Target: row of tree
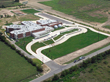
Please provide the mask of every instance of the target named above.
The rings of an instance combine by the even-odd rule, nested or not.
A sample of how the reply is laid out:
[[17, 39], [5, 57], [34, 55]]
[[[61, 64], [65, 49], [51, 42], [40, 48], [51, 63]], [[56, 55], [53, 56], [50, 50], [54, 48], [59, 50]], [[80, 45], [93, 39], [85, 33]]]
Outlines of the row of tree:
[[8, 41], [5, 37], [4, 35], [3, 37], [3, 33], [0, 32], [0, 41], [2, 41], [3, 42], [14, 50], [21, 56], [23, 57], [30, 63], [34, 66], [36, 66], [37, 71], [42, 72], [43, 70], [42, 66], [41, 65], [37, 65], [37, 64], [33, 62], [33, 60], [25, 56], [23, 52], [22, 54], [21, 51], [17, 49], [16, 48], [15, 46]]
[[[67, 76], [68, 75], [73, 73], [74, 72], [78, 71], [78, 73], [76, 75], [80, 74], [80, 72], [89, 66], [94, 63], [100, 63], [101, 61], [109, 56], [110, 56], [110, 50], [108, 50], [104, 52], [92, 57], [93, 58], [90, 58], [77, 65], [74, 66], [68, 69], [63, 71], [59, 74], [54, 75], [53, 77], [49, 79], [44, 81], [45, 82], [56, 82], [63, 81], [60, 79], [66, 78]], [[90, 71], [92, 71], [91, 69]], [[70, 77], [68, 77], [68, 78], [69, 78]]]

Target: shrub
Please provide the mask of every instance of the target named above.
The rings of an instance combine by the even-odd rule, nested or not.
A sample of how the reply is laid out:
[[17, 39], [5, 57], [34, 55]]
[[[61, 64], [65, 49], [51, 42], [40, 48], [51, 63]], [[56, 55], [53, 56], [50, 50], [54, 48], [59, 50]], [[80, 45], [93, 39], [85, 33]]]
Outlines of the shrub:
[[12, 44], [11, 43], [11, 48], [14, 50], [17, 48]]
[[102, 62], [105, 64], [108, 64], [108, 62], [106, 61]]
[[55, 77], [52, 78], [52, 81], [55, 81], [59, 79], [59, 76], [57, 74], [53, 76]]

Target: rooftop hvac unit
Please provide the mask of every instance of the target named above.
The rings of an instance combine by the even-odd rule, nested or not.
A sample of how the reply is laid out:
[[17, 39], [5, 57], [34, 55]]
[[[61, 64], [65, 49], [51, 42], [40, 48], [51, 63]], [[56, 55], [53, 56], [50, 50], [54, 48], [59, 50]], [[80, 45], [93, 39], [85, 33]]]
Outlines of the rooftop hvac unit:
[[56, 26], [55, 24], [54, 28], [58, 28], [57, 24]]

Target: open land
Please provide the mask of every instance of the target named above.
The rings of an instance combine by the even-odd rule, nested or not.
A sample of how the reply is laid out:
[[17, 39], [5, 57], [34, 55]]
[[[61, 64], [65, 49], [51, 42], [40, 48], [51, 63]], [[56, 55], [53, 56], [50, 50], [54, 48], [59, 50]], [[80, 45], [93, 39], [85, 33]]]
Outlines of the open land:
[[0, 41], [0, 82], [17, 82], [27, 77], [37, 73], [36, 68], [37, 67], [33, 66], [29, 63], [22, 57], [9, 47], [7, 45]]
[[54, 59], [65, 55], [80, 49], [94, 43], [99, 41], [105, 38], [106, 38], [108, 37], [103, 35], [90, 31], [89, 29], [87, 33], [84, 33], [73, 37], [69, 39], [65, 42], [59, 45], [55, 46], [51, 48], [49, 48], [45, 50], [44, 50], [41, 52], [50, 58]]
[[62, 12], [66, 14], [72, 15], [76, 17], [77, 18], [81, 18], [79, 19], [86, 20], [92, 22], [97, 22], [102, 23], [106, 21], [107, 21], [108, 18], [107, 17], [106, 12], [109, 8], [110, 5], [109, 0], [94, 0], [90, 1], [86, 0], [67, 0], [69, 1], [65, 0], [54, 0], [50, 1], [40, 2], [40, 3], [50, 6], [54, 9]]
[[4, 7], [2, 8], [7, 7], [11, 7], [16, 6], [20, 6], [23, 5], [18, 2], [14, 2], [13, 0], [0, 0], [0, 7]]

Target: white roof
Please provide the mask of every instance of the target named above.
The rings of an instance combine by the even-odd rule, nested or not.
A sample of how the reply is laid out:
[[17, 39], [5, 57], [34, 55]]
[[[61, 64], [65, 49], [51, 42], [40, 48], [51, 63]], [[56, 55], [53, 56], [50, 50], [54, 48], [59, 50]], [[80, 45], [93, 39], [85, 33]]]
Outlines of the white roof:
[[58, 22], [56, 20], [46, 19], [42, 20], [38, 20], [38, 22], [42, 24], [42, 25], [51, 23]]
[[17, 29], [15, 28], [20, 28], [20, 29], [24, 27], [24, 25], [14, 25], [16, 24], [8, 26], [6, 27], [8, 28], [12, 28]]

